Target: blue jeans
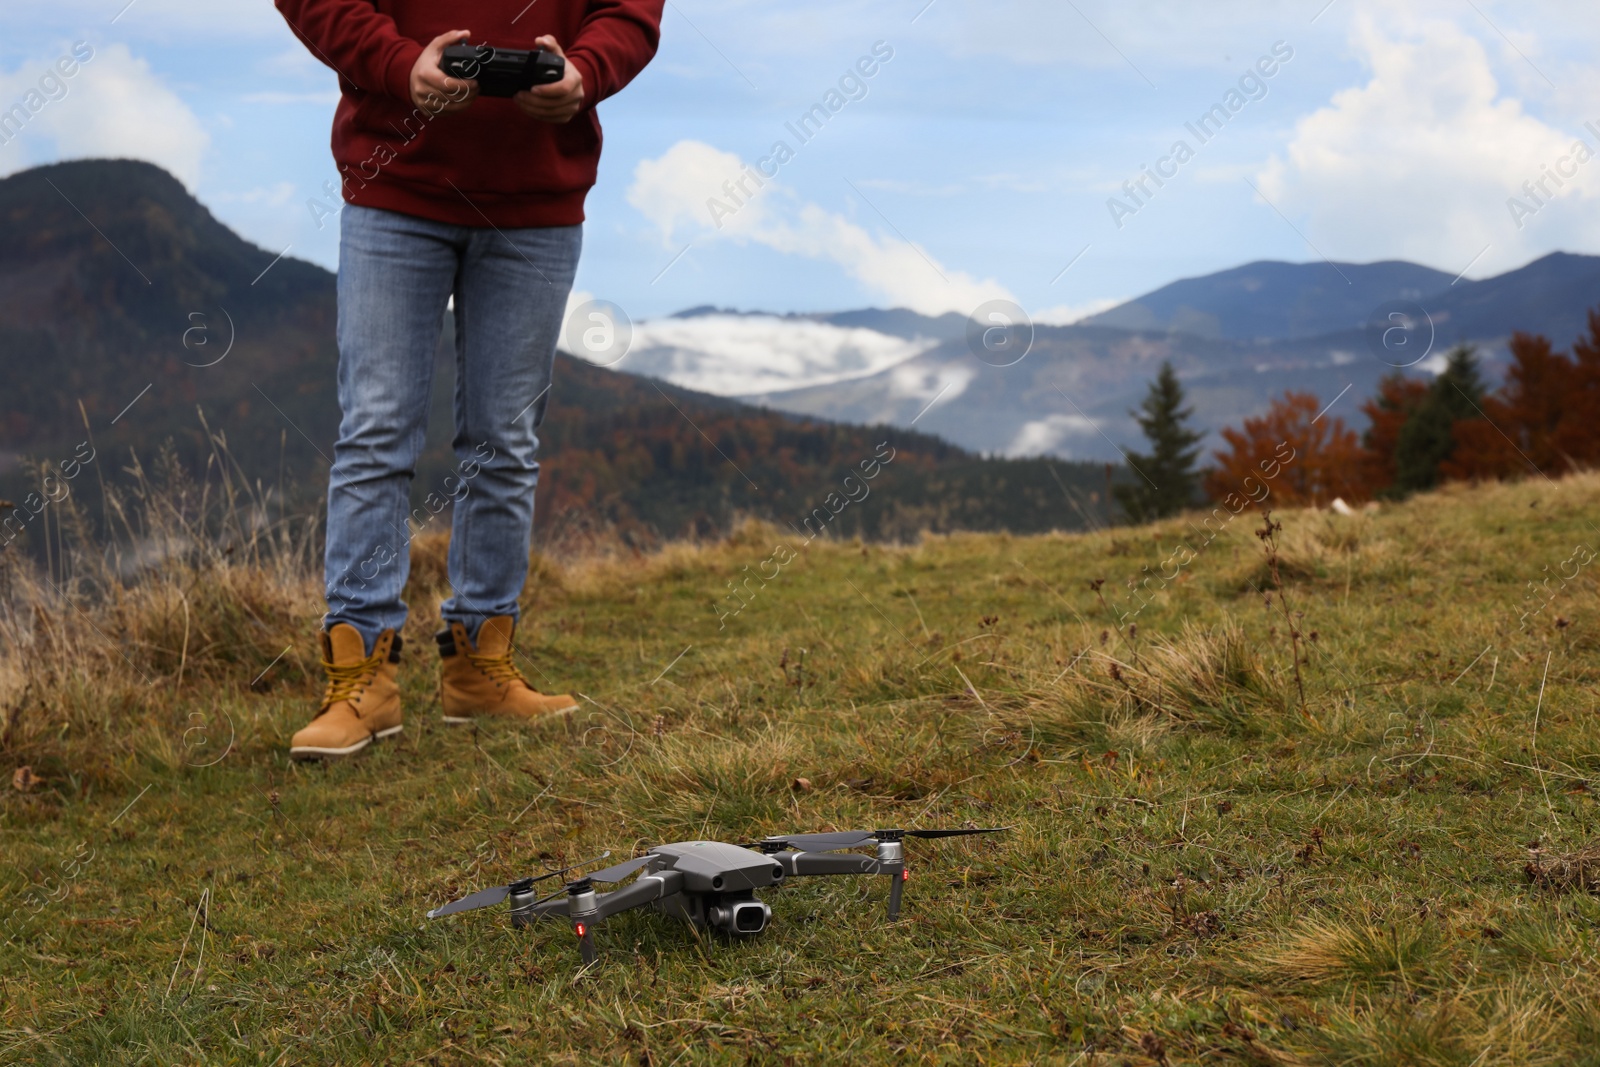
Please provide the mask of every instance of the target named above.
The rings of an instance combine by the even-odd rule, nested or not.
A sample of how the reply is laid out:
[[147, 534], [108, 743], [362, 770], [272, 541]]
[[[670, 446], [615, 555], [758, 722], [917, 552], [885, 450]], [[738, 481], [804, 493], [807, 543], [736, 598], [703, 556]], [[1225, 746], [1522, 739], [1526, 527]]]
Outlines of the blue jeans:
[[[454, 503], [448, 566], [453, 595], [440, 609], [446, 621], [461, 621], [473, 635], [484, 618], [519, 614], [518, 598], [527, 576], [538, 462], [536, 432], [546, 410], [556, 345], [582, 244], [581, 226], [501, 230], [454, 225], [348, 204], [342, 210], [338, 297], [338, 394], [342, 416], [330, 479], [325, 559], [326, 627], [347, 622], [364, 635], [369, 651], [381, 630], [401, 628], [407, 615], [402, 593], [408, 575], [411, 526]], [[454, 297], [456, 347], [454, 472], [413, 511], [410, 487], [423, 443], [437, 347], [450, 297]]]

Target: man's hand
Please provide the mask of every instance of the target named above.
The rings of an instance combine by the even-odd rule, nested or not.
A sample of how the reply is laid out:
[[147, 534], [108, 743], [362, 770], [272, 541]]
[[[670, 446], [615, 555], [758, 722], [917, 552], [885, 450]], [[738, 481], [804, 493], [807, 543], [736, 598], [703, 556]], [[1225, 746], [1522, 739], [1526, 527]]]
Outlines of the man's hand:
[[[569, 122], [580, 110], [584, 97], [583, 78], [574, 64], [566, 63], [564, 78], [557, 82], [533, 87], [515, 94], [512, 99], [523, 113], [533, 119], [558, 124]], [[564, 51], [553, 36], [545, 35], [537, 40], [536, 45], [564, 57]]]
[[440, 68], [442, 53], [445, 47], [469, 40], [471, 35], [469, 30], [450, 31], [435, 38], [428, 44], [413, 66], [410, 75], [410, 93], [414, 105], [433, 114], [456, 112], [466, 109], [478, 95], [478, 83], [474, 80], [460, 80], [447, 76]]

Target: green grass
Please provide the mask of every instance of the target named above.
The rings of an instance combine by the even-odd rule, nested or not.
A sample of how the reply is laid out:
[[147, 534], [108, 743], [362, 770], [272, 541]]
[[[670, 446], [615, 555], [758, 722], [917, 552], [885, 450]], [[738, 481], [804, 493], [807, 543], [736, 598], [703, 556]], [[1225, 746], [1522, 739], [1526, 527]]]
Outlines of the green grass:
[[[964, 1063], [1600, 1064], [1596, 881], [1580, 854], [1593, 845], [1600, 772], [1600, 614], [1587, 568], [1519, 633], [1526, 587], [1599, 538], [1600, 475], [1435, 493], [1366, 517], [1284, 512], [1280, 568], [1306, 651], [1304, 710], [1292, 683], [1291, 644], [1250, 514], [1240, 516], [1125, 628], [1100, 603], [1124, 604], [1125, 582], [1164, 561], [1186, 529], [1179, 521], [1080, 536], [930, 538], [915, 547], [814, 543], [719, 631], [712, 604], [788, 535], [754, 525], [722, 544], [540, 565], [520, 636], [530, 676], [585, 695], [576, 720], [528, 732], [442, 728], [429, 649], [440, 570], [437, 544], [419, 553], [404, 683], [409, 703], [404, 738], [342, 765], [292, 765], [284, 749], [314, 700], [315, 589], [293, 565], [194, 560], [112, 595], [86, 581], [72, 606], [37, 596], [14, 574], [0, 677], [6, 759], [43, 779], [0, 800], [7, 940], [0, 948], [0, 1061], [48, 1063]], [[644, 912], [600, 927], [601, 962], [584, 971], [564, 924], [514, 930], [501, 910], [427, 921], [423, 911], [464, 891], [598, 852], [704, 836], [730, 840], [793, 829], [1010, 824], [1002, 838], [913, 843], [904, 919], [885, 924], [882, 880], [818, 879], [772, 891], [773, 928], [750, 943], [712, 941]]]

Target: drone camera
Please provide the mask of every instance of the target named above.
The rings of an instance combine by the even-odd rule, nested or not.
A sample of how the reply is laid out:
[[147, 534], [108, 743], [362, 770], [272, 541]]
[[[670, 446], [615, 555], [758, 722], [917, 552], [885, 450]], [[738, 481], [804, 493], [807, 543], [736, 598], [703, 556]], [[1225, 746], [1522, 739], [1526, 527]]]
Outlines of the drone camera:
[[773, 879], [775, 883], [781, 881], [784, 876], [784, 870], [782, 866], [774, 866], [773, 871]]
[[769, 906], [759, 901], [739, 901], [726, 905], [717, 905], [708, 910], [708, 919], [713, 927], [737, 936], [753, 936], [764, 931], [770, 919], [771, 912]]

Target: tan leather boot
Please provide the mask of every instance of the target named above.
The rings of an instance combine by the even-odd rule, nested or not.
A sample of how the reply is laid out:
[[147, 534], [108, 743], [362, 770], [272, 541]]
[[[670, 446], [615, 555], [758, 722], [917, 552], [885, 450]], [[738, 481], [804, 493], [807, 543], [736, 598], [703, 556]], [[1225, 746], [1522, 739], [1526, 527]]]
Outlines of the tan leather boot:
[[381, 632], [370, 655], [366, 655], [364, 638], [354, 627], [340, 622], [322, 635], [323, 665], [328, 680], [322, 706], [312, 722], [293, 736], [289, 754], [296, 759], [333, 759], [351, 755], [367, 747], [375, 739], [387, 738], [402, 732], [401, 707], [396, 675], [402, 641], [392, 629]]
[[512, 640], [514, 624], [510, 615], [485, 619], [480, 628], [476, 647], [469, 638], [464, 624], [452, 621], [438, 636], [442, 660], [442, 690], [443, 722], [453, 724], [471, 723], [477, 717], [494, 717], [526, 721], [576, 710], [577, 704], [570, 695], [544, 695], [530, 685], [513, 664]]

